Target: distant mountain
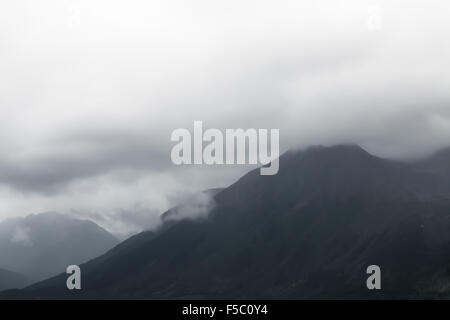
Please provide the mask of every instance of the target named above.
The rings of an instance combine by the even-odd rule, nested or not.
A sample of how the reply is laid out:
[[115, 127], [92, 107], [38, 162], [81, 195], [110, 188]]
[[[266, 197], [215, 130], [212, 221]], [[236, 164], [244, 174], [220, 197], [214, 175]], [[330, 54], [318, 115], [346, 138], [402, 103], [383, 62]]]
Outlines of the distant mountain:
[[430, 157], [419, 162], [414, 164], [415, 166], [420, 168], [423, 170], [431, 172], [437, 172], [435, 173], [450, 175], [450, 147], [440, 150], [439, 150]]
[[[188, 218], [168, 221], [157, 232], [143, 232], [124, 242], [100, 257], [82, 265], [82, 291], [68, 291], [65, 286], [66, 275], [61, 275], [21, 290], [4, 292], [0, 298], [66, 298], [109, 298], [118, 299], [141, 298], [153, 299], [218, 298], [252, 299], [345, 298], [429, 298], [450, 297], [450, 182], [444, 174], [450, 166], [439, 158], [433, 158], [412, 164], [380, 159], [353, 145], [343, 145], [332, 147], [315, 147], [302, 151], [287, 152], [280, 159], [280, 172], [273, 176], [261, 176], [258, 170], [251, 171], [234, 184], [212, 196], [214, 203], [207, 218], [201, 219]], [[366, 267], [373, 264], [380, 265], [382, 272], [382, 290], [369, 291], [366, 287]]]
[[26, 277], [22, 275], [8, 270], [0, 269], [0, 290], [12, 289], [17, 288], [21, 288], [31, 284], [31, 280]]
[[33, 214], [23, 218], [8, 219], [0, 223], [0, 267], [23, 274], [33, 280], [41, 280], [65, 271], [67, 266], [71, 264], [80, 264], [104, 253], [118, 243], [114, 236], [91, 221], [75, 219], [61, 214], [48, 212], [49, 213]]

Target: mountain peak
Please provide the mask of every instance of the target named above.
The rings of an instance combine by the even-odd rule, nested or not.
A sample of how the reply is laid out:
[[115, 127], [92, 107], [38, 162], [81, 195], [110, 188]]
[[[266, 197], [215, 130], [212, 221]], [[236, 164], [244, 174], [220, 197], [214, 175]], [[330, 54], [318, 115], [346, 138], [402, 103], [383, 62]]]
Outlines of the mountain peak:
[[325, 157], [333, 157], [331, 158], [340, 157], [355, 157], [359, 158], [361, 157], [372, 158], [376, 158], [357, 144], [340, 144], [338, 145], [328, 146], [318, 145], [310, 146], [305, 149], [296, 149], [290, 150], [285, 153], [286, 157], [294, 156]]
[[347, 144], [338, 144], [329, 146], [321, 145], [313, 145], [306, 148], [307, 151], [324, 151], [345, 152], [359, 152], [368, 153], [364, 149], [357, 144], [354, 144], [351, 143]]
[[107, 231], [90, 220], [81, 220], [62, 214], [54, 212], [45, 212], [37, 214], [31, 214], [25, 217], [10, 219], [0, 222], [0, 268], [11, 270], [25, 275], [34, 280], [39, 280], [64, 271], [67, 265], [84, 262], [110, 249], [118, 243], [117, 239]]
[[32, 220], [36, 220], [37, 219], [42, 221], [44, 220], [48, 220], [52, 221], [57, 220], [68, 220], [72, 219], [68, 216], [57, 212], [51, 211], [45, 211], [47, 212], [36, 213], [32, 213], [25, 217], [24, 219]]

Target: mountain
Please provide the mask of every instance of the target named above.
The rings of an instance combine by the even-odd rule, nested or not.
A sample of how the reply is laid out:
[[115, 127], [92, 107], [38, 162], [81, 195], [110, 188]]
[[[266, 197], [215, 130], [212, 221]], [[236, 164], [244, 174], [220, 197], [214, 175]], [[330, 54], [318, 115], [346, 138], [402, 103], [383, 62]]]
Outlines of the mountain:
[[35, 281], [44, 279], [58, 274], [66, 270], [67, 266], [73, 264], [80, 264], [106, 252], [118, 243], [114, 236], [91, 221], [75, 219], [58, 213], [47, 212], [39, 214], [33, 214], [23, 218], [16, 218], [8, 219], [0, 223], [0, 267], [20, 273]]
[[31, 280], [26, 277], [22, 275], [8, 270], [0, 269], [0, 290], [3, 290], [15, 288], [21, 288], [31, 284]]
[[450, 147], [438, 151], [434, 153], [432, 157], [427, 158], [415, 164], [415, 166], [425, 171], [443, 174], [447, 177], [450, 175]]
[[[300, 151], [290, 151], [281, 156], [279, 174], [272, 176], [261, 176], [258, 170], [251, 171], [231, 186], [212, 195], [213, 205], [207, 218], [197, 219], [188, 218], [168, 221], [157, 231], [140, 233], [117, 246], [104, 255], [82, 265], [82, 291], [68, 291], [65, 286], [67, 275], [63, 274], [21, 290], [11, 290], [0, 294], [0, 298], [11, 299], [35, 298], [44, 299], [110, 298], [115, 299], [212, 299], [231, 298], [235, 299], [368, 298], [441, 298], [450, 296], [450, 188], [450, 182], [442, 173], [450, 169], [450, 163], [432, 158], [414, 163], [404, 163], [379, 158], [354, 145], [342, 145], [331, 147], [314, 147]], [[367, 290], [367, 267], [373, 264], [380, 266], [382, 275], [382, 290]]]

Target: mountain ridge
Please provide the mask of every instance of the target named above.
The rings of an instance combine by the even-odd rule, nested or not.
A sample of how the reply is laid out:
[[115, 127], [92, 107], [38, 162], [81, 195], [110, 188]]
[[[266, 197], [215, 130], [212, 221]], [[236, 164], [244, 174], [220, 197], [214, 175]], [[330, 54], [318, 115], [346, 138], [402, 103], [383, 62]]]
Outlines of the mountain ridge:
[[[450, 249], [450, 200], [444, 196], [450, 189], [449, 183], [435, 172], [430, 172], [424, 162], [418, 162], [413, 165], [375, 157], [359, 147], [346, 145], [333, 147], [316, 147], [301, 151], [287, 152], [280, 157], [280, 172], [273, 176], [260, 176], [257, 169], [246, 174], [235, 183], [214, 195], [215, 206], [206, 220], [183, 219], [154, 232], [143, 232], [122, 243], [105, 254], [82, 265], [84, 289], [80, 292], [71, 292], [65, 289], [66, 274], [61, 275], [24, 289], [0, 293], [1, 298], [48, 298], [177, 299], [196, 298], [219, 299], [225, 298], [244, 299], [352, 298], [414, 298], [450, 296], [445, 284], [450, 284], [450, 276], [446, 271], [450, 265], [450, 260], [445, 253]], [[367, 265], [380, 264], [383, 276], [381, 291], [368, 291], [365, 285]]]

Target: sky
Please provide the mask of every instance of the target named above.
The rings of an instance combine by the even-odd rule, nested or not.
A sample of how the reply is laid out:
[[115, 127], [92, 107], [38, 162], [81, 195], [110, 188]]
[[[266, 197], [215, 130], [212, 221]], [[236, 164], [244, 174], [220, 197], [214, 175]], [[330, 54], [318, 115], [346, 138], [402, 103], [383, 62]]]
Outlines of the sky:
[[201, 120], [207, 128], [279, 128], [281, 151], [319, 144], [356, 143], [376, 155], [392, 158], [411, 158], [423, 156], [450, 144], [450, 5], [445, 1], [372, 1], [362, 0], [334, 1], [164, 0], [131, 1], [103, 0], [17, 0], [0, 2], [0, 219], [48, 211], [54, 211], [94, 220], [112, 232], [125, 234], [156, 226], [160, 213], [200, 190], [229, 185], [252, 167], [245, 166], [175, 166], [170, 159], [172, 131], [178, 128], [192, 129], [194, 120]]

